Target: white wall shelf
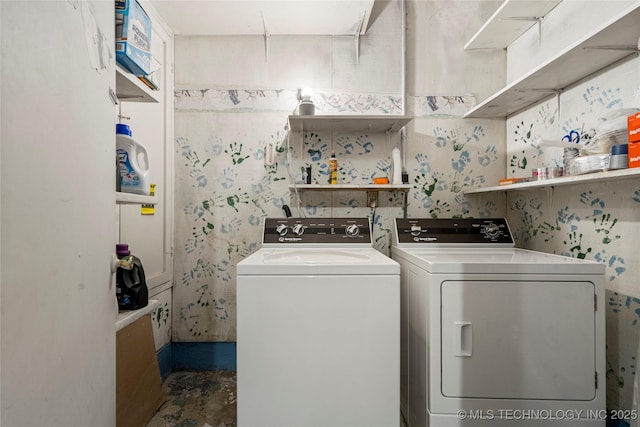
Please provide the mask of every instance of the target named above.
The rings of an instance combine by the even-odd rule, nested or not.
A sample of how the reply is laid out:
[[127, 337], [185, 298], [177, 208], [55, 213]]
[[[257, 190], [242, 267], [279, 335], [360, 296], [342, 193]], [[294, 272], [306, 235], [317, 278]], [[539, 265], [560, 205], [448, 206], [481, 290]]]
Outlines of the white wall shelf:
[[464, 118], [504, 118], [562, 91], [585, 78], [592, 75], [625, 58], [638, 55], [638, 43], [640, 36], [640, 2], [636, 2], [632, 6], [592, 31], [585, 37], [574, 43], [521, 78], [513, 82], [466, 113]]
[[406, 218], [407, 214], [407, 209], [408, 191], [414, 187], [410, 184], [297, 184], [293, 185], [289, 185], [290, 191], [365, 191], [369, 192], [388, 191], [399, 191], [404, 193], [403, 200], [403, 217]]
[[318, 191], [360, 191], [364, 190], [373, 191], [407, 191], [413, 188], [411, 184], [296, 184], [294, 185], [289, 185], [290, 189]]
[[157, 92], [152, 90], [146, 85], [136, 76], [122, 68], [119, 64], [116, 64], [116, 95], [120, 101], [131, 102], [147, 102], [158, 103]]
[[595, 183], [618, 180], [623, 180], [632, 179], [640, 177], [640, 168], [634, 168], [630, 169], [623, 169], [593, 173], [582, 175], [562, 177], [550, 179], [513, 184], [465, 190], [464, 195], [488, 193], [534, 190], [570, 185], [590, 183]]
[[310, 131], [324, 131], [347, 132], [365, 131], [374, 132], [396, 132], [400, 130], [413, 119], [407, 116], [393, 115], [315, 115], [309, 116], [291, 115], [289, 118], [289, 124], [291, 131], [295, 132]]
[[482, 49], [504, 49], [526, 31], [534, 25], [561, 2], [561, 0], [544, 1], [538, 0], [506, 0], [464, 47], [465, 50]]
[[145, 315], [151, 313], [159, 304], [158, 300], [149, 299], [147, 306], [137, 310], [119, 311], [117, 315], [116, 322], [116, 331], [123, 329]]
[[116, 192], [116, 204], [150, 204], [154, 205], [158, 204], [158, 196], [147, 196], [135, 194], [120, 192]]

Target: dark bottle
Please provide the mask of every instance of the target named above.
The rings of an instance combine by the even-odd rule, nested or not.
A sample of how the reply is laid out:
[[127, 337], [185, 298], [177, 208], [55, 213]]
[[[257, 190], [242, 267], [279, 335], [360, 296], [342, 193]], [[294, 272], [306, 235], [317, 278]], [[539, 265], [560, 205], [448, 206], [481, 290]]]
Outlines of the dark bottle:
[[116, 244], [116, 256], [120, 259], [131, 256], [132, 260], [131, 268], [118, 267], [116, 273], [116, 293], [118, 304], [120, 310], [136, 310], [144, 307], [148, 305], [148, 289], [146, 283], [144, 271], [141, 261], [133, 255], [131, 255], [127, 244]]

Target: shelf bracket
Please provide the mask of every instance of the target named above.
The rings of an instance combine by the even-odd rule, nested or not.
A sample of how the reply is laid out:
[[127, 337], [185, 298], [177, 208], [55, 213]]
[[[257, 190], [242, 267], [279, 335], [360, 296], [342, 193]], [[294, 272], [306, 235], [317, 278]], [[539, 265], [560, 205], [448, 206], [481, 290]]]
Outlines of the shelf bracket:
[[537, 24], [538, 34], [538, 41], [539, 45], [541, 44], [542, 40], [542, 30], [541, 25], [543, 18], [541, 17], [511, 17], [507, 18], [504, 18], [504, 20], [521, 21], [530, 22], [534, 22]]
[[[552, 206], [553, 200], [554, 190], [554, 186], [552, 185], [550, 186], [548, 186], [544, 187], [544, 190], [547, 197], [547, 200], [548, 206]], [[551, 211], [552, 210], [549, 210], [549, 214]]]
[[523, 93], [532, 92], [544, 93], [555, 94], [556, 96], [557, 109], [557, 113], [558, 119], [560, 116], [560, 94], [561, 94], [563, 90], [561, 89], [547, 89], [542, 88], [538, 89], [519, 89], [514, 91]]
[[365, 11], [362, 16], [359, 24], [354, 35], [355, 48], [356, 64], [359, 65], [360, 45], [360, 37], [362, 29], [363, 28], [366, 15]]
[[265, 63], [268, 64], [269, 44], [269, 40], [270, 34], [267, 28], [266, 22], [264, 16], [264, 14], [262, 14], [263, 30], [263, 34], [265, 46]]

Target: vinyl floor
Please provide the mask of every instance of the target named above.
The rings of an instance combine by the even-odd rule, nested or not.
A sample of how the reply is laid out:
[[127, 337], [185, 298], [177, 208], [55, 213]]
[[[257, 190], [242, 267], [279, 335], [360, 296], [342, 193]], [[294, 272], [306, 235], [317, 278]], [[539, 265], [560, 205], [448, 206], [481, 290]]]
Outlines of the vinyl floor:
[[237, 427], [236, 406], [236, 372], [222, 371], [207, 371], [203, 372], [174, 372], [169, 374], [163, 385], [168, 400], [163, 404], [148, 423], [146, 427]]
[[[172, 372], [166, 379], [163, 385], [168, 400], [161, 406], [149, 422], [146, 427], [237, 427], [237, 415], [236, 404], [237, 400], [236, 383], [236, 373], [227, 371], [207, 371], [203, 372]], [[401, 416], [399, 426], [406, 427]]]

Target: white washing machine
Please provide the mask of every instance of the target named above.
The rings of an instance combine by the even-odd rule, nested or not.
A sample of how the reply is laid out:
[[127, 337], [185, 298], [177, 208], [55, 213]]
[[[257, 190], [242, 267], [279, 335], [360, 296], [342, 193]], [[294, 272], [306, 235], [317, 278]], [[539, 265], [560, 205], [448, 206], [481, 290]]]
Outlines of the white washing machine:
[[515, 248], [506, 219], [495, 219], [396, 219], [391, 256], [401, 264], [401, 411], [409, 427], [491, 426], [605, 426], [605, 361], [604, 264]]
[[373, 248], [368, 218], [265, 219], [262, 248], [237, 264], [237, 414], [239, 427], [386, 427], [399, 425], [400, 282], [398, 263]]

